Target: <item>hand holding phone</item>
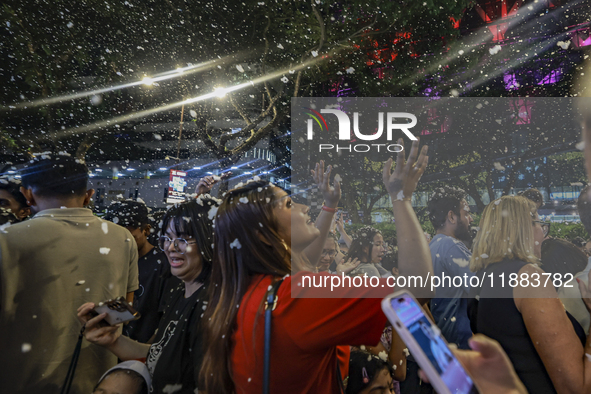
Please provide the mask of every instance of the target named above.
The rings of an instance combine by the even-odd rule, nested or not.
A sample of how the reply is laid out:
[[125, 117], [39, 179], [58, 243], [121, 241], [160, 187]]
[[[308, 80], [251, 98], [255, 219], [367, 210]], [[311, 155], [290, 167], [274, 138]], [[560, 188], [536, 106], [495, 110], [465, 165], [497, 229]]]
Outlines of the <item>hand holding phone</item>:
[[89, 313], [94, 316], [97, 316], [103, 313], [107, 313], [106, 317], [102, 320], [112, 326], [124, 323], [130, 321], [140, 319], [140, 313], [135, 310], [123, 297], [119, 297], [113, 300], [107, 300], [96, 305]]
[[382, 309], [402, 339], [406, 344], [409, 350], [437, 392], [441, 394], [470, 394], [478, 392], [472, 379], [452, 352], [437, 326], [426, 316], [416, 299], [409, 293], [405, 291], [401, 291], [386, 298], [382, 301]]

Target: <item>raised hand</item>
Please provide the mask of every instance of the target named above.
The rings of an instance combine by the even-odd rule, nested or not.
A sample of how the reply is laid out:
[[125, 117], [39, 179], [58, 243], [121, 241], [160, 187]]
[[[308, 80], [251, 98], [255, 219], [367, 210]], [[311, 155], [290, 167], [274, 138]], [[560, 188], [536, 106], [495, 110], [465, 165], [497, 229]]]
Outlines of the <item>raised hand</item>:
[[[383, 171], [383, 182], [388, 192], [393, 200], [397, 200], [410, 199], [417, 185], [420, 178], [424, 172], [428, 162], [428, 158], [427, 154], [428, 148], [425, 144], [421, 150], [420, 155], [418, 155], [419, 149], [419, 141], [413, 141], [410, 153], [407, 161], [405, 163], [405, 155], [404, 151], [398, 152], [394, 172], [391, 171], [393, 161], [391, 158], [385, 163]], [[399, 138], [398, 143], [402, 146], [403, 140]]]
[[226, 172], [219, 176], [213, 175], [206, 176], [200, 179], [196, 187], [195, 192], [198, 196], [199, 195], [205, 194], [210, 192], [214, 185], [220, 181], [226, 179], [233, 174], [230, 172]]
[[336, 227], [340, 234], [341, 232], [341, 234], [345, 231], [344, 228], [344, 223], [343, 216], [342, 214], [335, 220], [336, 224]]
[[332, 187], [330, 184], [330, 175], [333, 167], [329, 165], [325, 171], [325, 164], [322, 160], [318, 163], [316, 163], [315, 169], [311, 171], [314, 181], [318, 186], [324, 197], [325, 205], [331, 208], [336, 208], [341, 197], [341, 190], [340, 183], [335, 179]]
[[336, 273], [340, 275], [343, 274], [347, 274], [356, 268], [361, 263], [357, 258], [351, 259], [353, 258], [349, 258], [347, 261], [341, 260], [340, 263], [337, 263]]

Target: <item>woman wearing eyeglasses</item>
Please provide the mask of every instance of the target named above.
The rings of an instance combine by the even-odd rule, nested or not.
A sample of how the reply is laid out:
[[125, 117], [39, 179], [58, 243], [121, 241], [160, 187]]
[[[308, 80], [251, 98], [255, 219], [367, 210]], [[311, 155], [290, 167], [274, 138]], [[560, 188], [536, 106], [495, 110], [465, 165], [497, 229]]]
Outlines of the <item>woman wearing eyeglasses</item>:
[[[480, 229], [474, 241], [474, 250], [470, 263], [470, 269], [483, 279], [476, 314], [471, 316], [473, 329], [498, 341], [506, 352], [515, 368], [517, 374], [530, 393], [591, 393], [591, 344], [581, 327], [565, 310], [557, 295], [558, 278], [555, 273], [551, 276], [538, 267], [542, 243], [545, 237], [534, 203], [521, 196], [505, 196], [490, 204], [484, 209], [480, 224]], [[591, 307], [591, 299], [585, 299], [587, 308]], [[569, 285], [578, 286], [573, 279]], [[581, 293], [588, 294], [586, 286]], [[565, 283], [567, 278], [562, 277], [561, 283]]]
[[165, 387], [177, 388], [176, 393], [195, 393], [197, 386], [197, 376], [202, 360], [201, 316], [207, 307], [206, 290], [210, 275], [213, 255], [213, 232], [212, 221], [218, 206], [218, 201], [205, 194], [192, 201], [176, 205], [167, 211], [162, 222], [162, 235], [157, 242], [166, 255], [173, 275], [180, 280], [179, 284], [167, 290], [166, 300], [161, 307], [164, 311], [157, 330], [150, 344], [142, 344], [122, 335], [119, 326], [100, 327], [100, 321], [106, 316], [102, 314], [90, 319], [87, 313], [96, 306], [92, 303], [83, 304], [78, 310], [79, 319], [86, 324], [85, 336], [88, 341], [107, 348], [123, 361], [146, 358], [146, 364], [152, 376], [151, 392], [161, 393], [166, 392]]

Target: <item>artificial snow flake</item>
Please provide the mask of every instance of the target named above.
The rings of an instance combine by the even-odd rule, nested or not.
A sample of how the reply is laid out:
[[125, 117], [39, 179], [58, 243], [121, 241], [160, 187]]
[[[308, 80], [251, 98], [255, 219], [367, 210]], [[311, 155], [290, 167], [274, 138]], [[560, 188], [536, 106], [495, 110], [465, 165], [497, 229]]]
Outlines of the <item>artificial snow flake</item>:
[[557, 46], [565, 50], [568, 49], [569, 46], [571, 42], [570, 40], [565, 42], [563, 41], [561, 41], [557, 42]]
[[105, 255], [109, 254], [110, 250], [110, 248], [105, 247], [101, 247], [99, 250], [100, 253]]
[[215, 216], [217, 214], [218, 208], [219, 207], [215, 206], [213, 208], [212, 206], [208, 213], [208, 216], [209, 220], [212, 220]]
[[241, 249], [241, 245], [238, 239], [237, 238], [230, 244], [230, 248], [232, 248]]
[[469, 265], [469, 261], [465, 259], [461, 258], [452, 258], [453, 262], [459, 266], [462, 267], [466, 267]]
[[182, 390], [183, 387], [182, 384], [168, 384], [163, 388], [162, 392], [168, 394], [172, 394]]
[[108, 224], [105, 222], [104, 221], [101, 225], [101, 227], [102, 231], [106, 234], [108, 234]]
[[494, 55], [501, 51], [502, 47], [499, 45], [495, 45], [495, 46], [489, 49], [489, 53], [492, 55]]
[[348, 74], [353, 74], [355, 70], [353, 67], [350, 67], [345, 70], [347, 73]]
[[244, 71], [243, 67], [239, 64], [235, 66], [238, 71], [242, 73], [244, 72]]
[[503, 166], [498, 162], [494, 162], [493, 165], [496, 170], [503, 171], [505, 170], [505, 167]]

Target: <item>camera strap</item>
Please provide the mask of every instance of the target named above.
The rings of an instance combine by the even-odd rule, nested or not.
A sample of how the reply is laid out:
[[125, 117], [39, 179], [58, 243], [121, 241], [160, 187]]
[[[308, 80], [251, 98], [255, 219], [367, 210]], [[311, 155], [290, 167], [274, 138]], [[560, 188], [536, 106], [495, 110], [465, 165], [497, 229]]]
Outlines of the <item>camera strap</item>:
[[283, 279], [274, 283], [267, 292], [265, 298], [265, 327], [264, 336], [265, 334], [264, 343], [264, 360], [263, 383], [263, 394], [269, 394], [270, 386], [270, 360], [271, 334], [272, 312], [276, 307], [278, 298], [276, 294], [279, 287], [283, 281]]
[[75, 349], [71, 359], [70, 365], [64, 382], [61, 389], [60, 394], [68, 394], [70, 391], [78, 361], [81, 350], [82, 341], [84, 336], [83, 336], [85, 329], [85, 325], [83, 325], [80, 331]]

